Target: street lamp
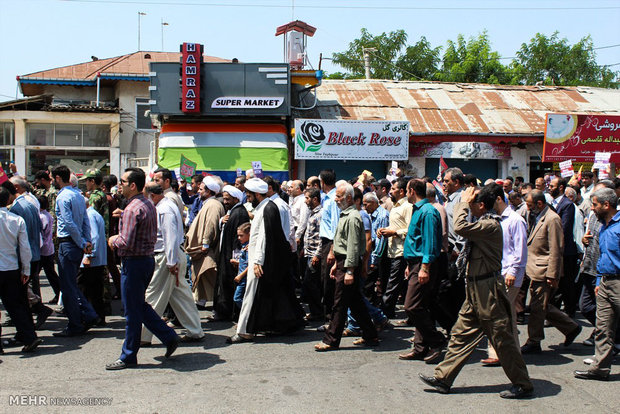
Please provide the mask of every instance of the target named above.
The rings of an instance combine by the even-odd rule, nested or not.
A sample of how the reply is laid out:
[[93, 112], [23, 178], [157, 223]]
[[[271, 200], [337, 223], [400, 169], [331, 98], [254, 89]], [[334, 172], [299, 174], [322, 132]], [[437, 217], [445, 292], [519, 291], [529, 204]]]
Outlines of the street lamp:
[[168, 23], [163, 21], [163, 17], [161, 20], [161, 47], [162, 53], [165, 49], [164, 48], [164, 26], [168, 26], [170, 24]]
[[143, 12], [138, 12], [138, 51], [140, 51], [140, 44], [141, 26], [141, 16], [145, 16], [147, 14]]

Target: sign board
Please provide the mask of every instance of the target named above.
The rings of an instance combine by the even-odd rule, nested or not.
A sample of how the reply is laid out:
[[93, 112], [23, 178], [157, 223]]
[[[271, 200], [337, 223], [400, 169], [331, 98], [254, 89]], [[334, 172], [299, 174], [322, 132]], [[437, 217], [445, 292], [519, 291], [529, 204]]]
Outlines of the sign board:
[[480, 143], [482, 142], [453, 142], [431, 143], [418, 142], [410, 147], [410, 154], [412, 157], [433, 158], [470, 159], [511, 159], [511, 154], [510, 144]]
[[183, 155], [181, 155], [180, 164], [180, 170], [179, 175], [187, 181], [190, 181], [192, 176], [195, 175], [197, 163], [192, 161], [188, 159]]
[[150, 97], [152, 114], [172, 115], [231, 116], [289, 116], [291, 112], [290, 97], [290, 70], [288, 64], [260, 63], [202, 63], [198, 72], [200, 81], [199, 90], [200, 111], [189, 113], [182, 111], [182, 99], [186, 99], [179, 87], [181, 64], [170, 62], [151, 62], [150, 67], [151, 74]]
[[360, 121], [309, 119], [295, 119], [295, 159], [370, 160], [383, 160], [387, 161], [408, 159], [409, 137], [409, 121]]
[[555, 114], [547, 114], [543, 155], [543, 162], [555, 162], [570, 159], [574, 161], [592, 162], [596, 152], [605, 152], [612, 153], [611, 162], [620, 163], [620, 116], [602, 115]]
[[182, 51], [181, 64], [181, 108], [182, 112], [187, 113], [200, 114], [201, 78], [201, 74], [202, 54], [203, 46], [195, 43], [183, 43], [181, 47]]
[[252, 161], [252, 169], [255, 177], [259, 178], [263, 178], [262, 162], [260, 161]]
[[567, 160], [559, 163], [560, 171], [561, 169], [561, 174], [562, 178], [566, 178], [574, 176], [574, 172], [571, 160]]

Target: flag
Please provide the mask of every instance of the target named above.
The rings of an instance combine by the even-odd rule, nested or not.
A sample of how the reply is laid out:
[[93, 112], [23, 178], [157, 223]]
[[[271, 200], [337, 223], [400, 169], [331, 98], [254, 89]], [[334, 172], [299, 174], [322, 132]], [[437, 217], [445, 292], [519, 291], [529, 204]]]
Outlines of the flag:
[[5, 172], [1, 166], [0, 167], [0, 184], [1, 184], [8, 180], [8, 178]]
[[443, 156], [440, 157], [439, 168], [438, 176], [437, 180], [441, 180], [441, 178], [446, 169], [448, 169], [448, 165], [446, 163], [443, 158]]
[[188, 159], [183, 155], [181, 155], [180, 164], [179, 175], [187, 181], [189, 181], [196, 171], [197, 163], [192, 161]]
[[582, 174], [583, 164], [582, 164], [579, 169], [579, 170], [577, 174], [577, 181], [580, 182], [582, 177]]

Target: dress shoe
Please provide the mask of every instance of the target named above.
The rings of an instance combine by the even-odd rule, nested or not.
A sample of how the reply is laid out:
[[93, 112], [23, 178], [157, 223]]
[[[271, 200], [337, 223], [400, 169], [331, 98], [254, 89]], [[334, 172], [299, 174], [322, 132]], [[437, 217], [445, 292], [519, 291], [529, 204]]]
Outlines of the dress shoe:
[[171, 341], [166, 344], [166, 349], [165, 358], [170, 358], [174, 352], [175, 352], [178, 347], [179, 343], [179, 337], [175, 335], [175, 336]]
[[533, 393], [533, 388], [525, 389], [519, 386], [514, 385], [508, 390], [503, 391], [499, 394], [501, 398], [510, 399], [521, 399], [530, 397]]
[[521, 353], [524, 354], [534, 354], [541, 353], [542, 351], [540, 344], [531, 343], [527, 343], [521, 347]]
[[76, 333], [74, 333], [65, 328], [66, 329], [60, 330], [62, 331], [54, 332], [52, 335], [55, 337], [71, 337], [76, 336]]
[[59, 297], [56, 294], [53, 299], [48, 302], [48, 304], [54, 305], [58, 304]]
[[253, 342], [254, 338], [252, 337], [247, 337], [237, 334], [234, 335], [226, 339], [226, 343], [231, 344], [235, 344], [247, 342]]
[[53, 312], [53, 309], [52, 309], [48, 307], [44, 306], [41, 310], [37, 315], [35, 325], [35, 329], [37, 330], [42, 327], [42, 326], [48, 318]]
[[432, 387], [440, 393], [443, 394], [448, 394], [450, 391], [450, 386], [449, 386], [445, 384], [435, 377], [433, 376], [426, 376], [422, 374], [419, 374], [419, 378], [426, 384]]
[[575, 378], [592, 380], [607, 381], [609, 378], [609, 374], [606, 375], [591, 371], [587, 370], [583, 371], [577, 370], [574, 373]]
[[329, 325], [330, 324], [324, 324], [322, 325], [317, 328], [317, 332], [325, 332], [327, 329]]
[[88, 322], [83, 323], [84, 328], [82, 332], [83, 333], [85, 333], [95, 326], [96, 326], [101, 323], [102, 318], [98, 317], [96, 317], [96, 318]]
[[204, 340], [204, 336], [200, 337], [195, 337], [185, 334], [179, 338], [179, 341], [182, 343], [191, 343], [200, 342]]
[[428, 364], [433, 364], [433, 363], [438, 361], [441, 357], [443, 349], [443, 346], [436, 348], [431, 348], [428, 352], [427, 356], [423, 360]]
[[133, 368], [137, 366], [137, 363], [127, 363], [119, 359], [114, 362], [106, 365], [105, 368], [107, 370], [122, 370], [128, 368]]
[[316, 352], [326, 352], [340, 349], [336, 346], [329, 345], [322, 342], [321, 343], [315, 344], [314, 348]]
[[148, 341], [141, 341], [140, 344], [140, 348], [145, 348], [152, 347], [152, 343]]
[[594, 357], [595, 356], [586, 358], [583, 360], [584, 364], [589, 365], [593, 364], [595, 361]]
[[580, 334], [582, 330], [582, 326], [579, 326], [576, 328], [565, 337], [564, 346], [566, 347], [571, 345], [579, 334]]
[[375, 329], [376, 327], [377, 332], [380, 332], [393, 326], [392, 325], [390, 322], [389, 318], [386, 317], [383, 321], [375, 324]]
[[499, 366], [501, 365], [499, 359], [497, 358], [485, 358], [487, 359], [483, 359], [479, 362], [481, 362], [483, 366], [493, 367], [494, 366]]
[[36, 338], [33, 342], [29, 344], [24, 346], [21, 351], [21, 352], [25, 353], [34, 352], [41, 343], [43, 342], [42, 339], [38, 338]]
[[412, 350], [411, 352], [405, 354], [401, 354], [397, 357], [401, 360], [420, 360], [420, 361], [424, 360], [427, 354], [427, 352], [416, 352]]

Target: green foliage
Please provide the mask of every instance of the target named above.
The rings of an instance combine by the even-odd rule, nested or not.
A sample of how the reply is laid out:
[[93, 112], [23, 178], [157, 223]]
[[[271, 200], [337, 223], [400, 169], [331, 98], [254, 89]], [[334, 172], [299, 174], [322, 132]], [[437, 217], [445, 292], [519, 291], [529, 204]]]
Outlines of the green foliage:
[[485, 83], [496, 84], [523, 84], [532, 85], [539, 82], [552, 85], [585, 85], [612, 88], [617, 88], [619, 73], [597, 65], [594, 45], [589, 35], [571, 46], [566, 38], [560, 39], [558, 31], [548, 37], [538, 32], [527, 44], [523, 43], [514, 60], [506, 64], [502, 64], [499, 53], [492, 50], [490, 39], [486, 31], [467, 40], [462, 35], [458, 35], [456, 41], [449, 40], [442, 54], [442, 47], [433, 48], [429, 41], [423, 36], [414, 45], [407, 45], [407, 35], [402, 29], [374, 36], [363, 27], [360, 37], [352, 41], [346, 51], [333, 54], [332, 61], [347, 71], [330, 74], [326, 79], [348, 79], [365, 78], [363, 48], [376, 48], [375, 52], [370, 52], [371, 77], [375, 79], [406, 80], [435, 80], [447, 82]]

